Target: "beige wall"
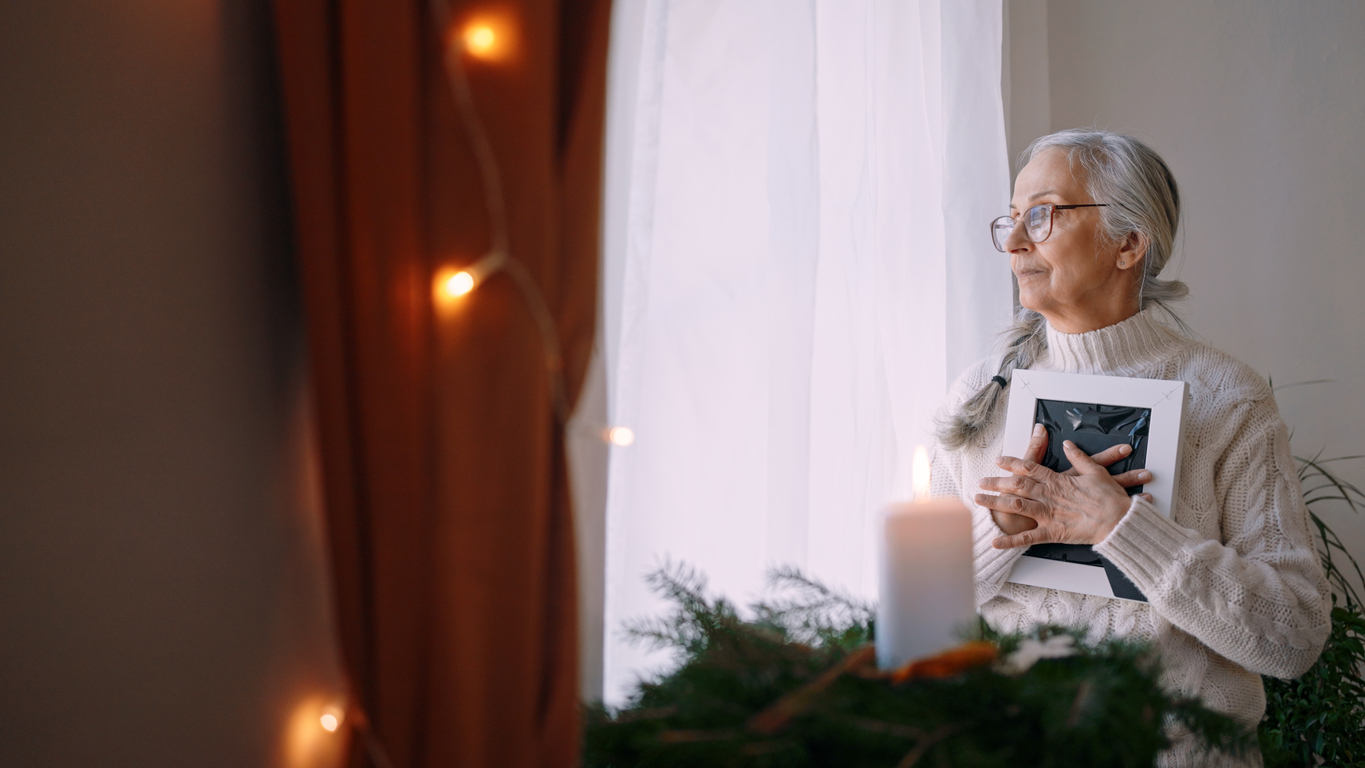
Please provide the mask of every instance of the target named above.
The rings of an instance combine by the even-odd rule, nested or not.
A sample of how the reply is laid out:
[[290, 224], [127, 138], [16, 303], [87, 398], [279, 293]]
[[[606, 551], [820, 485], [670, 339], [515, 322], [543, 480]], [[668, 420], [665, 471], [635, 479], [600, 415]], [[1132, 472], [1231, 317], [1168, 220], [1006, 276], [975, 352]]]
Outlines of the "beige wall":
[[[1365, 264], [1360, 233], [1365, 190], [1365, 6], [1357, 2], [1231, 2], [1211, 0], [1009, 0], [1011, 33], [1011, 148], [1020, 149], [1041, 132], [1040, 103], [1048, 118], [1046, 129], [1091, 125], [1134, 133], [1163, 153], [1184, 188], [1187, 218], [1173, 272], [1192, 287], [1183, 315], [1204, 338], [1282, 384], [1328, 378], [1333, 383], [1285, 389], [1277, 396], [1299, 454], [1365, 454]], [[1326, 515], [1359, 557], [1365, 561], [1365, 518], [1338, 509]], [[1365, 461], [1340, 465], [1347, 478], [1365, 485]], [[1019, 90], [1031, 85], [1044, 98], [1020, 99]]]
[[[281, 161], [272, 88], [267, 2], [48, 1], [0, 3], [0, 764], [7, 766], [249, 766], [282, 764], [292, 716], [315, 723], [300, 706], [310, 697], [334, 696], [338, 689], [325, 605], [301, 382], [301, 327], [290, 263]], [[293, 743], [300, 766], [328, 745]], [[298, 734], [316, 741], [316, 727]]]

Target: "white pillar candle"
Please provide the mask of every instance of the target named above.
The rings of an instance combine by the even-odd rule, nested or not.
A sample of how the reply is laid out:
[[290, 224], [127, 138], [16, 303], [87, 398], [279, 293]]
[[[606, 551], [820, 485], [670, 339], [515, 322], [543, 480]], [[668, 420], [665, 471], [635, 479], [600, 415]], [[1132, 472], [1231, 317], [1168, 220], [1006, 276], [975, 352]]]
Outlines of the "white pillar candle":
[[974, 574], [971, 535], [971, 514], [959, 498], [928, 498], [929, 477], [927, 454], [921, 445], [915, 452], [914, 481], [917, 500], [889, 505], [883, 514], [880, 556], [880, 592], [876, 628], [876, 650], [880, 668], [895, 669], [912, 660], [937, 653], [959, 644], [975, 624]]

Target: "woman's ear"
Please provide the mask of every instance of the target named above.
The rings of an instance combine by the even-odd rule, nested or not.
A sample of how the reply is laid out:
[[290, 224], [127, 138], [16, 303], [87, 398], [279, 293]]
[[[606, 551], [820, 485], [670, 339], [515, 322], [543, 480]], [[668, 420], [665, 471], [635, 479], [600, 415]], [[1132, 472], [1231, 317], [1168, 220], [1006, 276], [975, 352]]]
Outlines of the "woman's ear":
[[1145, 233], [1134, 231], [1128, 233], [1121, 243], [1117, 253], [1117, 266], [1121, 269], [1129, 269], [1137, 266], [1141, 260], [1145, 257], [1150, 241]]

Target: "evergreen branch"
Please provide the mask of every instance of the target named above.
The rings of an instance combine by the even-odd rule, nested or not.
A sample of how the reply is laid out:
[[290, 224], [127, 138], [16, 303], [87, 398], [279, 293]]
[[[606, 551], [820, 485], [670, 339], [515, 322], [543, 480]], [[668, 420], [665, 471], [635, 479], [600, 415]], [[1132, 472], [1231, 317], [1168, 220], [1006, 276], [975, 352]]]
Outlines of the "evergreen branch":
[[[870, 669], [873, 607], [787, 568], [774, 571], [769, 582], [783, 593], [755, 604], [743, 619], [731, 604], [707, 594], [704, 580], [693, 570], [665, 564], [649, 583], [672, 603], [668, 615], [649, 624], [652, 639], [672, 638], [681, 664], [666, 674], [640, 682], [626, 709], [612, 714], [598, 704], [587, 710], [584, 761], [591, 768], [651, 765], [663, 768], [703, 765], [747, 766], [918, 765], [936, 762], [968, 768], [997, 768], [1025, 764], [1149, 766], [1168, 742], [1162, 726], [1169, 714], [1212, 748], [1235, 752], [1247, 739], [1235, 722], [1192, 701], [1174, 698], [1159, 685], [1160, 670], [1150, 645], [1121, 641], [1084, 646], [1084, 631], [1042, 626], [1028, 635], [986, 633], [1007, 654], [1026, 640], [1043, 641], [1062, 633], [1077, 639], [1078, 651], [1073, 657], [1040, 660], [1021, 673], [1004, 674], [991, 668], [943, 664], [942, 679], [914, 677], [896, 685], [888, 674]], [[795, 641], [798, 634], [816, 629], [812, 643]]]

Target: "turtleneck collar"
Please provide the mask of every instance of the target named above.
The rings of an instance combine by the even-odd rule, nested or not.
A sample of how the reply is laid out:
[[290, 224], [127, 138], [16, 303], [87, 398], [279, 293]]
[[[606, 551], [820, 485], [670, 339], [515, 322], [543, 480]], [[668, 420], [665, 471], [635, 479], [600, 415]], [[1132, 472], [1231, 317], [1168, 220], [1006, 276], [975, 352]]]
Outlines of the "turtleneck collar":
[[1085, 333], [1069, 334], [1058, 331], [1047, 323], [1048, 356], [1038, 367], [1061, 372], [1100, 374], [1129, 374], [1168, 358], [1189, 342], [1153, 317], [1154, 309], [1148, 308], [1119, 323]]

